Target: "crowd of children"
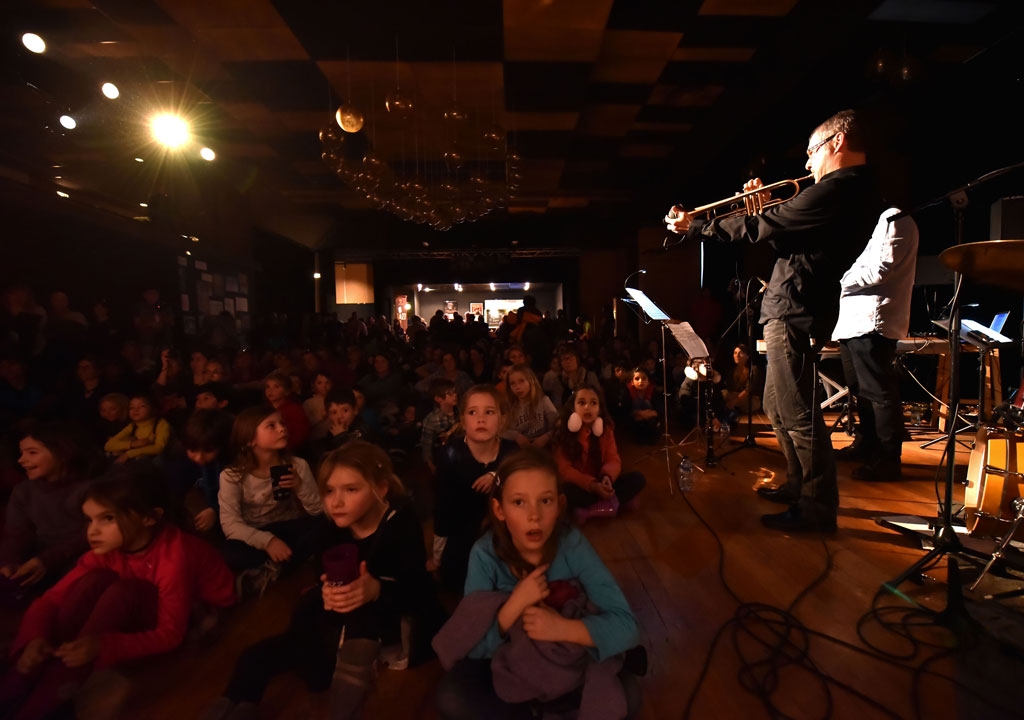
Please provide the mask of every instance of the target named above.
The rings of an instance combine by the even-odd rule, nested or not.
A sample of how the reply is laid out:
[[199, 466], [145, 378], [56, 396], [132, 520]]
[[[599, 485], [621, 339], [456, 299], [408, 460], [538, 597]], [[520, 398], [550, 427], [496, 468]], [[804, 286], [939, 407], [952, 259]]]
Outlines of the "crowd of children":
[[[576, 526], [593, 517], [613, 517], [634, 506], [646, 482], [642, 474], [623, 469], [615, 436], [620, 427], [642, 443], [658, 438], [663, 426], [658, 348], [631, 349], [616, 338], [592, 353], [586, 337], [559, 344], [550, 356], [535, 358], [501, 332], [463, 344], [451, 326], [418, 329], [414, 321], [406, 335], [381, 322], [341, 332], [341, 344], [303, 352], [238, 350], [232, 357], [199, 347], [186, 356], [132, 339], [90, 351], [61, 378], [36, 378], [24, 358], [4, 354], [2, 382], [7, 462], [17, 453], [23, 481], [11, 462], [2, 463], [8, 497], [0, 549], [0, 590], [6, 606], [26, 612], [0, 684], [0, 705], [19, 718], [48, 717], [90, 673], [136, 657], [165, 652], [180, 644], [196, 606], [219, 608], [260, 596], [283, 573], [315, 562], [322, 584], [302, 597], [286, 631], [244, 651], [222, 696], [209, 708], [208, 717], [253, 718], [268, 680], [280, 672], [296, 671], [313, 691], [330, 688], [337, 718], [358, 712], [383, 646], [400, 645], [393, 667], [425, 656], [444, 617], [435, 587], [466, 604], [496, 594], [484, 617], [461, 605], [433, 643], [449, 669], [438, 697], [443, 717], [503, 717], [553, 702], [602, 709], [591, 717], [624, 717], [636, 710], [637, 694], [622, 659], [638, 642], [636, 621], [613, 579]], [[573, 644], [619, 683], [601, 688], [564, 669], [552, 674], [526, 656], [524, 640]], [[426, 479], [415, 496], [405, 491], [401, 477], [410, 473]], [[469, 635], [461, 630], [467, 614], [484, 622]], [[421, 522], [432, 522], [433, 541], [424, 545]], [[482, 696], [468, 688], [482, 683], [497, 694]]]

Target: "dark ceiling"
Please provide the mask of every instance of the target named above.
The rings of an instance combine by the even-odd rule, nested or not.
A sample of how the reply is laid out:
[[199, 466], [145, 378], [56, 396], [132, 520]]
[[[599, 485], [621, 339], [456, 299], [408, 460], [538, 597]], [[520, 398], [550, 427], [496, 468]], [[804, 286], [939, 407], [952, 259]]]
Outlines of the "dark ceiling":
[[[657, 223], [670, 201], [705, 202], [730, 193], [753, 173], [772, 180], [803, 175], [803, 150], [813, 125], [847, 105], [866, 109], [884, 131], [877, 146], [892, 190], [917, 200], [1023, 158], [1014, 114], [1022, 96], [1020, 50], [1024, 2], [956, 0], [435, 0], [336, 2], [316, 0], [10, 0], [4, 3], [1, 175], [50, 193], [61, 188], [78, 200], [130, 217], [161, 214], [186, 219], [221, 202], [255, 225], [313, 247], [339, 242], [352, 219], [381, 212], [322, 160], [319, 133], [343, 101], [363, 111], [365, 127], [346, 142], [349, 168], [371, 150], [399, 181], [419, 181], [432, 198], [442, 185], [474, 178], [509, 195], [482, 228], [515, 215], [551, 219], [557, 227], [574, 228], [574, 218], [619, 231]], [[148, 141], [145, 120], [157, 108], [179, 109], [191, 118], [197, 143], [177, 155], [164, 155]], [[23, 32], [39, 33], [49, 45], [44, 55], [29, 53], [19, 41]], [[414, 108], [401, 117], [384, 106], [398, 92]], [[105, 80], [119, 85], [121, 96], [107, 101], [98, 89]], [[67, 111], [79, 121], [75, 131], [63, 130], [56, 120]], [[218, 159], [207, 164], [195, 154], [201, 144], [215, 149]], [[486, 132], [506, 135], [506, 147], [480, 141]], [[458, 168], [446, 156], [455, 145], [465, 157]], [[389, 220], [389, 231], [407, 224]]]

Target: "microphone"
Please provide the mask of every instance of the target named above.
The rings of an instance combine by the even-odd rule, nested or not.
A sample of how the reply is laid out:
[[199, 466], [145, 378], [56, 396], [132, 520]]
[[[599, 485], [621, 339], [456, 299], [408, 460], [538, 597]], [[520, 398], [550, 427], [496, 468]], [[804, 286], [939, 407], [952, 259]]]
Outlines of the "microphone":
[[644, 269], [640, 269], [632, 273], [627, 276], [624, 282], [624, 289], [626, 289], [631, 278], [639, 274], [646, 274], [648, 270]]

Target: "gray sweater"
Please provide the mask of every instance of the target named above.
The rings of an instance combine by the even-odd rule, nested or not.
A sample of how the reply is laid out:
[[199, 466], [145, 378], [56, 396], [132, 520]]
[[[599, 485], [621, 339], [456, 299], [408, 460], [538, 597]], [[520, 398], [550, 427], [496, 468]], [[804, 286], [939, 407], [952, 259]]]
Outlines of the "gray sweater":
[[90, 481], [53, 482], [45, 480], [25, 480], [16, 485], [9, 500], [0, 548], [0, 565], [19, 565], [34, 557], [39, 557], [48, 572], [61, 572], [88, 550], [85, 519], [81, 505]]

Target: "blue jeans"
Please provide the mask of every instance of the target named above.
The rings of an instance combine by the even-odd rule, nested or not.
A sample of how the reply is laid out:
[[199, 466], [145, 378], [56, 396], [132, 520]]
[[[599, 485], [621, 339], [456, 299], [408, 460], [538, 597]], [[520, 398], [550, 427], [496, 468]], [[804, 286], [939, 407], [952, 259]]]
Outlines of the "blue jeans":
[[766, 322], [764, 333], [768, 360], [763, 404], [787, 463], [787, 487], [799, 500], [800, 509], [805, 515], [823, 520], [836, 519], [838, 507], [838, 495], [835, 460], [830, 435], [825, 426], [820, 406], [821, 399], [816, 392], [818, 384], [815, 369], [816, 354], [812, 351], [808, 334], [777, 318]]

